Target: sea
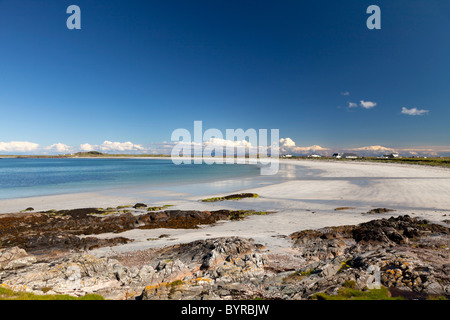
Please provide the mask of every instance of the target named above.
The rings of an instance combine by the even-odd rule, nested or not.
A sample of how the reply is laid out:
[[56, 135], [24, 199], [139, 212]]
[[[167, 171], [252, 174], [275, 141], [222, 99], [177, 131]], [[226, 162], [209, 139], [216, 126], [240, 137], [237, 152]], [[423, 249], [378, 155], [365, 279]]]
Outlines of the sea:
[[9, 199], [84, 192], [93, 192], [113, 189], [118, 190], [130, 188], [141, 188], [175, 189], [184, 186], [202, 185], [207, 187], [206, 193], [225, 192], [230, 190], [254, 186], [254, 180], [250, 178], [259, 176], [260, 172], [258, 166], [243, 164], [188, 164], [174, 165], [171, 160], [163, 159], [144, 159], [116, 158], [112, 159], [98, 158], [44, 158], [0, 158], [0, 199]]

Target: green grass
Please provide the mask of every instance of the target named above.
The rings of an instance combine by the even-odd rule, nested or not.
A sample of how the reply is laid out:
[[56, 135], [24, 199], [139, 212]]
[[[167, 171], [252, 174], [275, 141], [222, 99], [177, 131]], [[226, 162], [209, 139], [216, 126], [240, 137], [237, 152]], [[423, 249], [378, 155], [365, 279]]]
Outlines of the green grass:
[[76, 297], [68, 295], [38, 295], [28, 292], [14, 291], [8, 288], [0, 287], [0, 300], [105, 300], [102, 296], [94, 294], [89, 294], [82, 297]]
[[[355, 159], [358, 161], [370, 161], [374, 162], [393, 163], [399, 163], [419, 165], [434, 166], [446, 167], [450, 167], [450, 158], [448, 157], [438, 158], [440, 157], [420, 158], [403, 158], [383, 159], [379, 159], [375, 157], [367, 157], [363, 158]], [[336, 161], [350, 161], [347, 159], [340, 159]]]
[[161, 206], [149, 207], [148, 206], [147, 211], [158, 211], [166, 209], [173, 206], [174, 205], [163, 205], [165, 206]]
[[201, 200], [203, 202], [213, 202], [231, 200], [239, 200], [245, 198], [258, 198], [259, 196], [258, 194], [252, 193], [250, 195], [250, 193], [243, 196], [242, 194], [230, 195], [231, 196], [217, 197], [209, 198]]
[[202, 202], [214, 202], [227, 200], [223, 197], [215, 197], [211, 198], [203, 199]]
[[266, 215], [270, 213], [270, 212], [263, 211], [245, 210], [235, 210], [237, 211], [232, 211], [230, 216], [230, 220], [240, 220], [245, 218], [249, 216], [256, 215]]
[[117, 214], [121, 212], [123, 212], [126, 210], [121, 210], [110, 207], [109, 207], [105, 209], [103, 208], [96, 208], [97, 212], [93, 213], [89, 213], [92, 215], [96, 215], [105, 216], [110, 215]]
[[446, 167], [450, 167], [450, 157], [434, 157], [422, 158], [424, 157], [416, 158], [409, 158], [407, 157], [403, 158], [381, 159], [374, 157], [361, 157], [357, 159], [336, 159], [331, 157], [311, 158], [303, 157], [297, 156], [299, 157], [293, 157], [290, 159], [308, 159], [316, 161], [327, 161], [331, 159], [335, 161], [341, 161], [339, 162], [348, 161], [370, 161], [374, 162], [395, 163], [401, 163], [419, 165], [435, 166]]
[[328, 295], [324, 293], [318, 293], [312, 296], [312, 299], [319, 300], [404, 300], [404, 297], [392, 297], [388, 289], [384, 287], [379, 288], [381, 289], [363, 290], [357, 290], [350, 288], [342, 287], [344, 288], [340, 288], [337, 295]]
[[386, 162], [403, 163], [421, 165], [433, 166], [450, 167], [450, 158], [406, 158], [384, 159], [373, 159], [371, 158], [367, 160], [379, 162]]
[[429, 300], [440, 300], [446, 301], [450, 300], [448, 299], [444, 296], [432, 296], [427, 299]]
[[308, 270], [303, 272], [297, 271], [293, 273], [282, 279], [283, 284], [284, 283], [295, 282], [300, 280], [305, 277], [309, 277], [315, 270], [315, 268]]
[[346, 280], [343, 285], [343, 287], [353, 289], [355, 289], [357, 285], [356, 281], [352, 280]]

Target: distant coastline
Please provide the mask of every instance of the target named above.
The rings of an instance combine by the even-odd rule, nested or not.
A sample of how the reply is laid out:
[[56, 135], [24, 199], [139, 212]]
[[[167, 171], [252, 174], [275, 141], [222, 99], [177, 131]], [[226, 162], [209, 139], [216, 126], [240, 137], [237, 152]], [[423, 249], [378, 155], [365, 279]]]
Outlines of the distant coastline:
[[60, 158], [94, 158], [125, 157], [130, 158], [128, 157], [139, 158], [144, 157], [149, 158], [147, 157], [157, 158], [170, 157], [170, 155], [162, 154], [110, 154], [102, 153], [95, 151], [91, 151], [89, 152], [79, 152], [74, 154], [54, 155], [0, 155], [0, 159], [3, 158], [47, 158], [51, 159]]
[[[290, 156], [289, 160], [306, 160], [304, 159], [319, 161], [329, 161], [331, 160], [341, 162], [353, 162], [360, 161], [364, 162], [367, 161], [383, 163], [396, 163], [416, 165], [420, 165], [444, 167], [450, 168], [450, 157], [442, 157], [438, 156], [432, 157], [402, 157], [389, 159], [372, 156], [363, 156], [352, 159], [337, 159], [331, 156], [324, 156], [312, 158], [308, 156]], [[10, 158], [23, 159], [62, 159], [69, 158], [67, 159], [86, 158], [100, 158], [104, 159], [109, 158], [141, 158], [149, 159], [153, 158], [160, 159], [171, 159], [171, 155], [167, 154], [113, 154], [103, 153], [96, 151], [90, 151], [88, 152], [79, 152], [74, 154], [54, 155], [0, 155], [0, 159], [5, 158], [12, 159]], [[280, 155], [280, 159], [285, 158]]]

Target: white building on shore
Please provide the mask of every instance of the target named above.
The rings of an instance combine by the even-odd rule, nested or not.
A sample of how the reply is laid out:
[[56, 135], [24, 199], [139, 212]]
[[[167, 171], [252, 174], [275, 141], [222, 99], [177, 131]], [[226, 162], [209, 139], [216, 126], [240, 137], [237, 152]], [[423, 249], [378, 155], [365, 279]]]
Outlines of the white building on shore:
[[359, 157], [356, 154], [352, 153], [344, 153], [342, 156], [342, 158], [347, 159], [356, 159]]
[[342, 155], [339, 153], [335, 153], [331, 156], [334, 158], [338, 159], [342, 158]]

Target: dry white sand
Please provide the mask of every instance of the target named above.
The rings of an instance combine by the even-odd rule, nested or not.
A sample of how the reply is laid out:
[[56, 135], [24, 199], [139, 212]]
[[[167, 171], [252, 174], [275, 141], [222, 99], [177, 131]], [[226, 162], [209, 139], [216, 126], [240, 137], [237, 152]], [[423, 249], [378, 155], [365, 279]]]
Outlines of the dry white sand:
[[[165, 195], [173, 197], [169, 204], [174, 204], [176, 209], [194, 210], [249, 209], [260, 211], [277, 211], [272, 214], [249, 217], [243, 221], [221, 222], [211, 226], [188, 230], [171, 229], [131, 230], [119, 235], [136, 240], [131, 243], [111, 248], [102, 248], [94, 251], [98, 254], [104, 254], [162, 246], [201, 239], [228, 236], [238, 236], [251, 238], [273, 250], [288, 250], [290, 243], [286, 236], [297, 231], [338, 225], [355, 224], [374, 219], [407, 214], [440, 223], [445, 219], [450, 219], [450, 170], [445, 168], [398, 164], [361, 162], [310, 160], [281, 160], [281, 169], [277, 176], [282, 182], [243, 190], [235, 190], [235, 192], [252, 192], [260, 194], [260, 198], [210, 203], [199, 202], [203, 197], [189, 195], [189, 189], [184, 193]], [[20, 210], [30, 206], [38, 210], [89, 207], [105, 207], [140, 202], [139, 195], [125, 196], [113, 192], [63, 195], [0, 201], [0, 212], [8, 212]], [[394, 212], [372, 215], [362, 214], [377, 207], [394, 209]], [[353, 207], [354, 209], [335, 211], [336, 207]], [[114, 237], [118, 234], [105, 234], [100, 237]], [[151, 191], [164, 194], [169, 191]], [[164, 233], [167, 237], [159, 238]]]

